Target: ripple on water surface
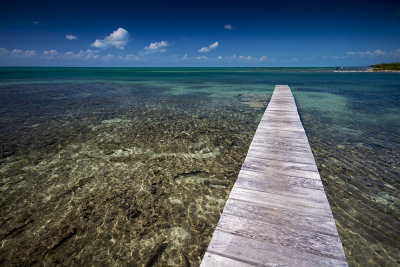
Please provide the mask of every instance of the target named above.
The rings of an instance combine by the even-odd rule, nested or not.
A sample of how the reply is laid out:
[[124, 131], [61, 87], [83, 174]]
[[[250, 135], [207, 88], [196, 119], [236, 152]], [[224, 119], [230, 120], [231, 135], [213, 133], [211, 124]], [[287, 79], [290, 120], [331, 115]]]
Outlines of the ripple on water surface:
[[[400, 264], [400, 215], [399, 180], [400, 174], [398, 170], [400, 153], [399, 139], [400, 117], [397, 109], [398, 121], [384, 112], [377, 112], [373, 109], [389, 109], [395, 114], [393, 107], [383, 106], [378, 101], [380, 91], [375, 91], [376, 104], [371, 99], [365, 100], [364, 106], [359, 106], [360, 96], [353, 96], [350, 92], [346, 92], [347, 96], [322, 92], [308, 93], [301, 90], [295, 94], [300, 110], [301, 117], [309, 139], [324, 186], [350, 266], [395, 266]], [[366, 90], [365, 94], [371, 93]]]
[[[139, 265], [181, 266], [198, 265], [208, 244], [230, 190], [236, 178], [266, 103], [267, 97], [254, 95], [247, 97], [245, 103], [234, 97], [229, 102], [210, 99], [207, 94], [198, 95], [143, 97], [130, 96], [132, 103], [119, 96], [96, 97], [92, 99], [88, 94], [82, 99], [82, 94], [73, 101], [63, 101], [59, 98], [38, 108], [34, 105], [25, 107], [21, 113], [10, 112], [1, 119], [8, 122], [18, 120], [17, 124], [2, 129], [3, 152], [1, 162], [1, 236], [2, 243], [0, 262], [17, 265], [38, 264], [72, 264]], [[58, 88], [55, 84], [30, 87], [42, 92], [46, 86]], [[41, 116], [31, 118], [31, 113], [40, 112]], [[256, 107], [252, 107], [252, 100], [257, 99]], [[72, 85], [71, 91], [83, 85]], [[109, 88], [103, 84], [97, 88]]]

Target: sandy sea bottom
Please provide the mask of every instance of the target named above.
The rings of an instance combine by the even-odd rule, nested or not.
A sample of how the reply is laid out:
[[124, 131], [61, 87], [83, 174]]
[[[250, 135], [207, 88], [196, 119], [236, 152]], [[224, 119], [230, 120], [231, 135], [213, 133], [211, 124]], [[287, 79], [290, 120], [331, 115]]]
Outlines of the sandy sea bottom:
[[341, 240], [350, 266], [400, 266], [400, 228], [399, 165], [400, 151], [399, 132], [400, 114], [388, 114], [384, 109], [380, 112], [371, 110], [366, 114], [365, 109], [379, 108], [379, 106], [368, 106], [368, 102], [364, 100], [359, 104], [349, 102], [354, 100], [327, 93], [313, 92], [305, 92], [300, 89], [295, 92], [301, 116], [324, 186], [336, 223]]
[[[195, 95], [136, 98], [131, 95], [129, 101], [125, 98], [83, 98], [62, 101], [26, 108], [13, 127], [3, 128], [2, 135], [3, 148], [1, 162], [1, 200], [0, 263], [6, 265], [74, 265], [187, 266], [196, 266], [200, 264], [228, 195], [234, 183], [268, 98], [264, 95], [256, 98], [262, 102], [250, 102], [254, 96], [246, 97], [240, 96], [227, 102], [201, 95]], [[15, 122], [16, 118], [9, 112], [2, 122]], [[18, 89], [31, 90], [42, 88], [43, 84]], [[65, 88], [69, 85], [45, 85]], [[118, 86], [99, 84], [98, 86]]]

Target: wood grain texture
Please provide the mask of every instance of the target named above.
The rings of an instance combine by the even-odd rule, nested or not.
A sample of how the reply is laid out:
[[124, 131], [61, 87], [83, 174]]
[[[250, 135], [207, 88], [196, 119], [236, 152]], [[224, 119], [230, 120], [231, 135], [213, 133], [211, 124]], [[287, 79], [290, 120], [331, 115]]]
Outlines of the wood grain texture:
[[288, 86], [284, 85], [277, 85], [263, 117], [260, 122], [237, 180], [231, 192], [209, 246], [201, 264], [202, 267], [215, 266], [348, 266], [343, 249], [332, 214], [307, 137], [298, 114], [294, 98]]

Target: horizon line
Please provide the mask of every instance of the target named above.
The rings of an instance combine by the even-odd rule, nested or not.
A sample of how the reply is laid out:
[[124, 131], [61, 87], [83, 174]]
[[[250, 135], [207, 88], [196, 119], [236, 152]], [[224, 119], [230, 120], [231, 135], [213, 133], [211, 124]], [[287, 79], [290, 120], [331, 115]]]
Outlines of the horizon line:
[[0, 66], [0, 68], [338, 68], [336, 67], [343, 68], [355, 68], [368, 67], [371, 65], [353, 66], [37, 66], [31, 65], [33, 66]]

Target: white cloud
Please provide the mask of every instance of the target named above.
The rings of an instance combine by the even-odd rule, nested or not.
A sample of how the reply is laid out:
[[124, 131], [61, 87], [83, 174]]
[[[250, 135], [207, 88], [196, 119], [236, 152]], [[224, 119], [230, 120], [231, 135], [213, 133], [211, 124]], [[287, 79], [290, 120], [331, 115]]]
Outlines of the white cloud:
[[101, 60], [104, 61], [110, 61], [115, 59], [117, 57], [114, 55], [109, 53], [109, 54], [102, 56], [101, 55]]
[[216, 42], [215, 42], [209, 46], [210, 49], [214, 49], [218, 47], [219, 44], [217, 40]]
[[67, 59], [71, 59], [75, 58], [75, 54], [76, 55], [74, 52], [70, 51], [66, 52], [65, 52], [63, 56], [65, 56], [63, 57]]
[[36, 51], [34, 50], [27, 50], [13, 49], [10, 53], [11, 56], [18, 57], [32, 57], [36, 55]]
[[358, 52], [359, 55], [362, 56], [369, 56], [373, 57], [383, 55], [387, 54], [386, 53], [386, 52], [380, 49], [378, 49], [376, 50], [371, 52], [371, 51], [362, 52]]
[[345, 54], [348, 56], [357, 56], [364, 57], [368, 56], [370, 57], [383, 56], [387, 54], [387, 52], [381, 49], [377, 49], [374, 51], [357, 51], [359, 52], [350, 51]]
[[25, 50], [23, 56], [26, 57], [31, 57], [36, 55], [36, 51], [34, 50]]
[[200, 61], [205, 62], [203, 61], [214, 62], [234, 62], [238, 63], [242, 62], [251, 63], [255, 64], [263, 62], [267, 60], [269, 62], [273, 60], [267, 56], [263, 56], [257, 57], [246, 55], [248, 56], [240, 55], [236, 55], [236, 54], [229, 56], [223, 56], [209, 57], [202, 55], [204, 56], [197, 56], [191, 57], [186, 54], [184, 54], [180, 59], [180, 60], [193, 62]]
[[115, 47], [119, 49], [124, 49], [125, 45], [128, 43], [129, 35], [128, 31], [120, 27], [102, 40], [98, 39], [91, 45], [92, 47], [101, 48], [106, 48], [114, 46]]
[[0, 55], [4, 55], [2, 56], [7, 55], [9, 54], [9, 51], [8, 50], [4, 48], [0, 48]]
[[122, 59], [126, 61], [139, 61], [142, 59], [138, 56], [133, 54], [129, 54], [125, 55], [125, 56], [120, 59]]
[[93, 60], [110, 61], [114, 60], [131, 61], [145, 61], [144, 59], [136, 55], [132, 54], [120, 55], [118, 56], [110, 53], [102, 55], [100, 50], [94, 50], [90, 49], [84, 50], [80, 50], [76, 52], [72, 51], [60, 52], [54, 49], [46, 50], [38, 54], [37, 54], [35, 50], [25, 50], [17, 49], [9, 50], [5, 48], [0, 48], [0, 57], [22, 58], [26, 58], [36, 56], [40, 56], [40, 58], [48, 60], [58, 59], [69, 60]]
[[345, 56], [344, 57], [352, 56], [365, 57], [388, 57], [386, 58], [395, 57], [400, 57], [400, 48], [398, 48], [390, 51], [386, 51], [382, 49], [377, 49], [373, 51], [361, 51], [355, 52], [353, 51], [347, 52]]
[[199, 49], [198, 52], [203, 52], [201, 53], [209, 52], [210, 51], [209, 47], [203, 47]]
[[376, 55], [384, 55], [387, 53], [385, 51], [381, 49], [378, 49], [374, 51], [373, 54]]
[[35, 50], [28, 50], [14, 49], [10, 51], [4, 48], [0, 48], [0, 55], [2, 56], [9, 57], [9, 56], [18, 58], [22, 58], [33, 57], [37, 55]]
[[226, 24], [224, 27], [224, 29], [228, 30], [232, 30], [233, 29], [231, 25], [230, 24]]
[[33, 21], [33, 24], [36, 25], [40, 25], [42, 23], [39, 21]]
[[183, 61], [191, 61], [189, 62], [198, 61], [204, 61], [211, 60], [214, 58], [210, 58], [208, 57], [203, 55], [201, 56], [188, 56], [185, 52], [184, 56], [183, 56], [179, 58], [175, 58], [176, 62], [180, 61], [179, 60], [179, 59]]
[[99, 58], [99, 54], [98, 56], [99, 51], [98, 50], [94, 50], [88, 49], [84, 51], [82, 50], [81, 49], [77, 55], [79, 57], [81, 57], [86, 60], [96, 59]]
[[57, 51], [53, 49], [49, 50], [47, 50], [43, 51], [42, 56], [44, 58], [48, 59], [52, 59], [57, 56], [59, 55]]
[[56, 50], [52, 49], [53, 50], [46, 50], [42, 53], [45, 55], [56, 55], [58, 52]]
[[198, 52], [204, 53], [209, 52], [211, 51], [209, 50], [215, 49], [219, 46], [219, 42], [217, 41], [207, 47], [203, 47], [198, 50]]
[[23, 51], [19, 49], [13, 49], [11, 52], [11, 54], [15, 55], [19, 55], [23, 53]]
[[73, 60], [82, 59], [86, 60], [95, 59], [99, 58], [99, 52], [100, 51], [96, 50], [86, 49], [88, 50], [80, 50], [77, 52], [69, 51], [64, 53], [60, 53], [55, 50], [51, 50], [45, 51], [43, 52], [45, 58], [50, 59], [55, 57], [63, 59]]
[[239, 56], [239, 59], [242, 60], [247, 60], [250, 61], [255, 59], [251, 56]]
[[243, 62], [256, 64], [259, 63], [264, 62], [268, 60], [269, 62], [273, 60], [272, 59], [265, 55], [257, 57], [258, 56], [242, 55], [238, 55], [234, 54], [230, 56], [220, 57], [222, 56], [217, 57], [218, 60], [227, 61], [225, 62], [230, 62], [243, 63]]
[[167, 48], [169, 45], [167, 41], [160, 41], [162, 42], [157, 42], [151, 43], [147, 46], [144, 48], [147, 54], [148, 53], [164, 52], [168, 49]]
[[198, 56], [194, 58], [197, 60], [203, 61], [207, 61], [209, 58], [206, 56]]
[[69, 34], [68, 33], [65, 37], [66, 40], [75, 40], [78, 38], [76, 36]]
[[121, 55], [118, 56], [113, 54], [109, 53], [105, 55], [101, 55], [99, 50], [94, 50], [89, 49], [85, 50], [81, 50], [78, 52], [74, 52], [70, 51], [66, 52], [63, 55], [59, 54], [60, 58], [72, 60], [80, 59], [87, 60], [93, 60], [110, 61], [114, 60], [133, 61], [141, 61], [142, 59], [138, 56], [133, 54]]
[[[232, 61], [236, 61], [242, 62], [244, 61], [257, 63], [255, 62], [263, 62], [267, 60], [271, 60], [267, 57], [269, 56], [265, 56], [255, 57], [247, 55], [248, 56], [241, 55], [237, 55], [235, 54], [231, 56], [225, 56], [227, 57], [223, 58], [225, 60]], [[222, 58], [218, 57], [218, 59], [222, 59]]]

